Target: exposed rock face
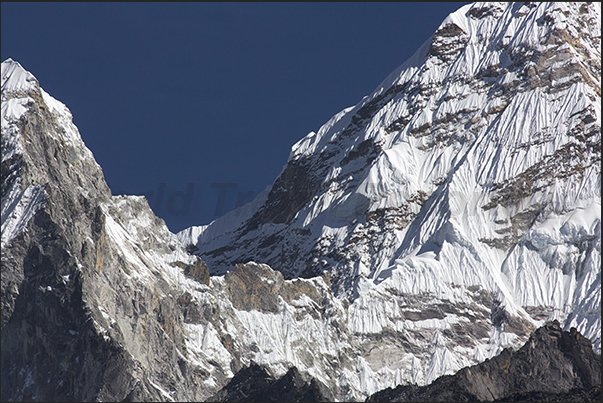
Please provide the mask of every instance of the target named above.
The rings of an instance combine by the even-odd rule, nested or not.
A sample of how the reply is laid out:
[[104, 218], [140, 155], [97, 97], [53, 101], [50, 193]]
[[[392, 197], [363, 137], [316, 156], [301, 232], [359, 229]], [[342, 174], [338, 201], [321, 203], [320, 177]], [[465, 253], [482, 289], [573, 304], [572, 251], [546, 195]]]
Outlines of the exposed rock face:
[[278, 379], [273, 378], [266, 369], [256, 364], [252, 364], [238, 372], [226, 386], [208, 400], [219, 402], [321, 402], [332, 401], [326, 397], [329, 393], [325, 386], [312, 379], [307, 382], [295, 367], [291, 368], [285, 375]]
[[561, 393], [539, 392], [520, 393], [511, 395], [501, 399], [497, 399], [496, 401], [505, 402], [536, 402], [534, 401], [543, 402], [601, 402], [601, 387], [599, 386], [584, 389], [584, 388], [573, 389], [568, 392]]
[[415, 385], [403, 386], [378, 392], [370, 397], [367, 401], [409, 401], [418, 402], [457, 401], [599, 401], [601, 382], [601, 357], [593, 352], [591, 342], [573, 328], [568, 332], [562, 330], [558, 322], [554, 321], [536, 330], [525, 345], [515, 352], [507, 348], [499, 355], [480, 364], [462, 369], [454, 375], [443, 376], [427, 386], [420, 387]]

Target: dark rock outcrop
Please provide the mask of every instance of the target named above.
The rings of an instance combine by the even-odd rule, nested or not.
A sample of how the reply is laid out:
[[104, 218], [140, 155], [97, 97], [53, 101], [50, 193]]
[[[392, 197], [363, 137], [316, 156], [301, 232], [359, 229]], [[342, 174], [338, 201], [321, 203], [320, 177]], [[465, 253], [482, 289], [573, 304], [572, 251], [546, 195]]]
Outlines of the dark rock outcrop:
[[563, 331], [556, 320], [536, 330], [525, 345], [515, 352], [507, 348], [499, 355], [480, 364], [462, 369], [454, 375], [442, 376], [429, 385], [421, 387], [415, 385], [401, 386], [394, 389], [389, 388], [372, 395], [366, 401], [410, 401], [414, 402], [461, 401], [600, 401], [601, 365], [600, 356], [593, 353], [591, 341], [572, 328], [569, 332]]
[[504, 398], [494, 400], [498, 402], [601, 402], [601, 389], [598, 385], [590, 388], [576, 388], [564, 393], [539, 392], [519, 393], [513, 394]]
[[214, 402], [324, 402], [332, 400], [325, 386], [314, 379], [307, 381], [294, 366], [282, 377], [275, 379], [266, 368], [253, 363], [248, 367], [244, 368], [238, 372], [226, 386], [208, 400]]

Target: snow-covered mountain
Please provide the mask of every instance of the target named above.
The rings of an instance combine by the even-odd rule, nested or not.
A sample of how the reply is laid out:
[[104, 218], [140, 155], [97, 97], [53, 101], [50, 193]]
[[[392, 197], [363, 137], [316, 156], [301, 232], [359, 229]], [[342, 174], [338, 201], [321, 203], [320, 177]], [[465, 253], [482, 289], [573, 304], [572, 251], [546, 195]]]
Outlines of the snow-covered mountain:
[[336, 297], [349, 299], [347, 326], [356, 339], [359, 361], [378, 385], [411, 380], [422, 384], [497, 353], [503, 347], [524, 341], [530, 329], [546, 320], [559, 319], [568, 330], [573, 325], [591, 339], [600, 353], [601, 147], [600, 4], [594, 3], [479, 3], [468, 5], [451, 14], [417, 52], [356, 106], [347, 108], [293, 146], [287, 163], [271, 188], [252, 203], [205, 226], [188, 228], [177, 235], [186, 243], [195, 244], [214, 275], [225, 273], [235, 264], [251, 260], [269, 265], [287, 278], [310, 277], [328, 272]]
[[2, 63], [2, 400], [203, 400], [215, 395], [239, 370], [255, 363], [269, 371], [272, 380], [293, 372], [336, 400], [359, 400], [385, 388], [410, 383], [422, 385], [526, 342], [531, 331], [547, 320], [558, 319], [565, 328], [576, 327], [600, 354], [601, 156], [600, 3], [476, 3], [453, 12], [415, 54], [355, 107], [347, 108], [293, 146], [288, 162], [271, 188], [251, 203], [209, 224], [172, 234], [150, 209], [144, 197], [111, 196], [100, 168], [82, 141], [67, 108], [42, 90], [34, 76], [10, 59]]

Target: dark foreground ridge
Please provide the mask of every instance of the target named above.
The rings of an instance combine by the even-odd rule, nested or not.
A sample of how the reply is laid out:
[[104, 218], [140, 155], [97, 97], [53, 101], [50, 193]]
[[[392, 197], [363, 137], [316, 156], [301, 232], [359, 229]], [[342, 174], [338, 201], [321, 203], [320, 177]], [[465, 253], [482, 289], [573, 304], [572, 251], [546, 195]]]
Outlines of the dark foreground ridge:
[[228, 384], [208, 400], [214, 402], [324, 402], [331, 401], [330, 395], [325, 386], [314, 379], [306, 381], [297, 369], [293, 367], [278, 380], [270, 374], [267, 369], [254, 363], [248, 367], [244, 368], [238, 372]]
[[553, 321], [535, 331], [525, 345], [515, 352], [511, 349], [506, 349], [499, 355], [480, 364], [462, 369], [454, 375], [442, 376], [429, 385], [420, 387], [415, 385], [399, 386], [394, 389], [388, 388], [369, 397], [366, 401], [381, 402], [433, 402], [490, 401], [549, 401], [553, 402], [570, 401], [601, 401], [601, 357], [593, 352], [592, 343], [573, 328], [569, 331], [563, 331], [557, 321]]

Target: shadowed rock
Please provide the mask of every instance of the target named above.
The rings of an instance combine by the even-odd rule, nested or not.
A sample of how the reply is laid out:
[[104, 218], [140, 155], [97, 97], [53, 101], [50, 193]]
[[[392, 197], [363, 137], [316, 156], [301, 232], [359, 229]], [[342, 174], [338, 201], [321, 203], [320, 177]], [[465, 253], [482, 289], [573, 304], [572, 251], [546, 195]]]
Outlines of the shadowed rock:
[[324, 386], [314, 379], [307, 382], [297, 369], [293, 367], [279, 379], [275, 379], [266, 368], [253, 363], [249, 366], [239, 371], [231, 381], [222, 389], [208, 400], [214, 402], [321, 402], [333, 400], [324, 396], [329, 393]]

